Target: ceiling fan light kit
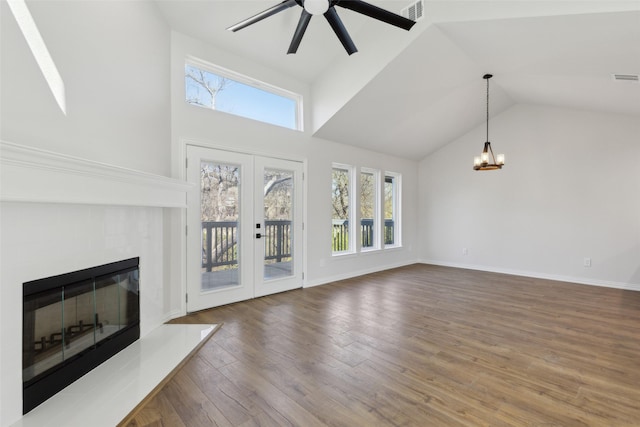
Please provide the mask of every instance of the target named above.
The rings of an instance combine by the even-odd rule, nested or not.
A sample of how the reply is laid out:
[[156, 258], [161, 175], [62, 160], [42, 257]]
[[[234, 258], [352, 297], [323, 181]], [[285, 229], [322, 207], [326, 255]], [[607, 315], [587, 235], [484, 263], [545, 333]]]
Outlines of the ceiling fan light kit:
[[486, 141], [481, 155], [474, 157], [474, 164], [473, 169], [477, 171], [485, 171], [502, 169], [505, 163], [505, 154], [499, 154], [495, 157], [489, 141], [489, 79], [494, 76], [491, 74], [486, 74], [482, 77], [487, 81], [486, 110]]
[[349, 55], [356, 53], [357, 49], [335, 9], [335, 5], [351, 10], [369, 17], [409, 31], [416, 22], [404, 17], [360, 0], [285, 0], [280, 3], [234, 25], [226, 29], [235, 32], [292, 7], [296, 5], [302, 7], [302, 12], [287, 53], [292, 54], [296, 53], [312, 16], [317, 15], [323, 15]]

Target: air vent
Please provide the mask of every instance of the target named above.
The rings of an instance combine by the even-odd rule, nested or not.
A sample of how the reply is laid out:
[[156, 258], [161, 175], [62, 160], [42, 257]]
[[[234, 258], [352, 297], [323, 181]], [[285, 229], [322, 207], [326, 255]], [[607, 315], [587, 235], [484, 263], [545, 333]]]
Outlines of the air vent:
[[418, 21], [424, 17], [424, 4], [423, 0], [418, 0], [417, 2], [413, 3], [405, 8], [401, 9], [401, 15], [406, 18], [410, 19], [414, 21]]
[[636, 74], [613, 74], [612, 76], [614, 81], [624, 81], [639, 82], [640, 80], [640, 76]]

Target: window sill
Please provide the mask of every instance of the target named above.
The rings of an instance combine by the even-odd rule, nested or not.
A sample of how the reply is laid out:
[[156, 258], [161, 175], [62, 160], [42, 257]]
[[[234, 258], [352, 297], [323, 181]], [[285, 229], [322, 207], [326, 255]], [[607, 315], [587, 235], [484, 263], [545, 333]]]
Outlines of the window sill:
[[332, 253], [332, 259], [349, 258], [356, 257], [362, 255], [368, 255], [381, 254], [388, 251], [395, 251], [404, 249], [402, 245], [396, 245], [392, 246], [389, 246], [382, 248], [361, 249], [359, 252], [346, 252]]
[[361, 249], [360, 253], [363, 254], [369, 254], [382, 252], [382, 249], [380, 248], [374, 247], [376, 248], [371, 248]]
[[344, 251], [346, 252], [332, 252], [332, 258], [347, 258], [352, 256], [356, 256], [358, 254], [355, 252], [348, 252]]

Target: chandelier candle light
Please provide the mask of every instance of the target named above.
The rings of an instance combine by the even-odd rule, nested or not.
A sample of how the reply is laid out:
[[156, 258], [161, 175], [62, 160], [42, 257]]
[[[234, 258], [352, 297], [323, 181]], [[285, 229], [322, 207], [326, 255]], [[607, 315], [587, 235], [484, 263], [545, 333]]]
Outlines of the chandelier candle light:
[[505, 163], [505, 158], [504, 154], [499, 154], [495, 157], [489, 141], [489, 79], [494, 76], [490, 74], [486, 74], [482, 77], [487, 81], [486, 116], [486, 141], [481, 155], [474, 157], [474, 170], [497, 170], [502, 168]]

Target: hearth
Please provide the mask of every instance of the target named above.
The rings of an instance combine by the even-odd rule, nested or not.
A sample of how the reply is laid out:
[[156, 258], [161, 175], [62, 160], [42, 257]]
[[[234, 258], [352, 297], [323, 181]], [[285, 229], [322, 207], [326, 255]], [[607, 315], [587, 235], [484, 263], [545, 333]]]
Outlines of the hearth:
[[140, 332], [139, 257], [29, 282], [23, 284], [23, 415], [139, 338]]

